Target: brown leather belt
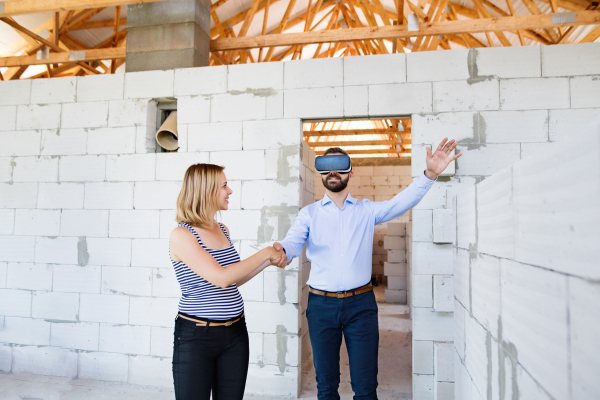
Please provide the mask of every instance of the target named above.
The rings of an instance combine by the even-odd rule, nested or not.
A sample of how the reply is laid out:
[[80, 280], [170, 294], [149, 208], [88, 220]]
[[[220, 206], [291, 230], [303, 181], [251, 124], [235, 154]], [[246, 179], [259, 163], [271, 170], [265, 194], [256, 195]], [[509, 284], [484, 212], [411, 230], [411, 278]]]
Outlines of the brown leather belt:
[[357, 295], [368, 292], [373, 290], [373, 286], [370, 284], [366, 285], [353, 290], [341, 292], [328, 292], [315, 289], [309, 287], [309, 291], [312, 293], [323, 296], [341, 298], [351, 297]]
[[[242, 313], [242, 315], [236, 319], [233, 320], [220, 323], [218, 322], [213, 322], [211, 321], [209, 326], [229, 326], [239, 321], [244, 317], [244, 313]], [[178, 313], [178, 317], [192, 321], [196, 322], [196, 326], [207, 326], [208, 322], [188, 317]]]

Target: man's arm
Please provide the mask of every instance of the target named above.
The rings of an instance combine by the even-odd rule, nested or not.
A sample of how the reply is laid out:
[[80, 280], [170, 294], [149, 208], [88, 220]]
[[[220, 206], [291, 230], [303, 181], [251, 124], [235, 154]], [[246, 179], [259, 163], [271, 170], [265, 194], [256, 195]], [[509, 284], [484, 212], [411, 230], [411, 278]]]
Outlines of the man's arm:
[[455, 140], [448, 141], [446, 137], [440, 143], [433, 155], [429, 147], [426, 148], [427, 153], [426, 160], [427, 168], [422, 175], [407, 188], [395, 196], [392, 200], [372, 203], [373, 210], [375, 217], [375, 224], [383, 223], [399, 217], [418, 204], [423, 197], [429, 190], [439, 175], [444, 171], [451, 161], [453, 161], [460, 157], [462, 153], [452, 156], [451, 155], [457, 145]]
[[[283, 257], [282, 263], [288, 263], [294, 258], [299, 256], [308, 237], [310, 226], [310, 217], [305, 206], [299, 213], [294, 224], [287, 234], [284, 240], [273, 245], [279, 252], [282, 248], [286, 254]], [[289, 262], [287, 262], [288, 258]]]

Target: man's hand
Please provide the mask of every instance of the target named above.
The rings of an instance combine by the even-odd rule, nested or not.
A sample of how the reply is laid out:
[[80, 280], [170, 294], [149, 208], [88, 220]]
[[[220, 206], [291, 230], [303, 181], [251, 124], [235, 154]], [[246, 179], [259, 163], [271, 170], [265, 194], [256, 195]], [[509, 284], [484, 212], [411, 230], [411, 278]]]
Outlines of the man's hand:
[[[289, 265], [293, 260], [293, 258], [289, 260], [289, 263], [287, 260], [287, 256], [284, 251], [284, 253], [278, 258], [279, 262], [278, 261], [277, 265], [279, 268], [285, 268], [285, 266]], [[273, 247], [278, 251], [283, 251], [283, 248], [281, 244], [277, 242], [276, 241], [273, 245]]]
[[433, 155], [430, 148], [426, 147], [427, 154], [426, 159], [427, 168], [425, 174], [429, 179], [434, 180], [444, 171], [451, 161], [458, 159], [462, 154], [462, 153], [452, 156], [450, 155], [456, 147], [458, 143], [453, 139], [448, 142], [448, 138], [444, 138], [440, 143]]

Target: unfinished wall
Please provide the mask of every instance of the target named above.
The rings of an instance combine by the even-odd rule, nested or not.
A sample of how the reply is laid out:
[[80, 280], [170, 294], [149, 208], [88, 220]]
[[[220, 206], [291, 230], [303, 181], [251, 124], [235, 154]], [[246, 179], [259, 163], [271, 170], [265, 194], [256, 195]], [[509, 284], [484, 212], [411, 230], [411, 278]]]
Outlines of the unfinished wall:
[[[174, 323], [180, 291], [168, 255], [168, 238], [174, 225], [174, 205], [185, 169], [193, 163], [210, 162], [225, 166], [232, 193], [229, 210], [221, 215], [242, 258], [284, 237], [300, 207], [314, 198], [310, 167], [314, 153], [301, 142], [301, 120], [294, 117], [282, 120], [283, 100], [272, 89], [261, 91], [257, 82], [236, 80], [236, 68], [217, 67], [78, 78], [7, 82], [0, 82], [1, 123], [0, 176], [0, 366], [1, 371], [25, 372], [156, 385], [172, 386], [171, 361]], [[251, 344], [251, 361], [247, 392], [287, 395], [296, 395], [299, 382], [299, 356], [302, 318], [298, 310], [300, 261], [296, 260], [284, 271], [272, 267], [239, 289], [244, 297]], [[180, 153], [153, 153], [157, 100], [178, 99]], [[239, 93], [241, 83], [257, 89]]]
[[[479, 49], [267, 63], [77, 78], [0, 82], [0, 180], [0, 288], [0, 366], [3, 371], [20, 371], [170, 385], [171, 329], [178, 295], [167, 257], [166, 239], [172, 226], [172, 208], [179, 181], [187, 165], [203, 160], [225, 165], [235, 193], [224, 218], [243, 257], [284, 236], [301, 205], [310, 202], [310, 176], [300, 181], [305, 151], [301, 151], [301, 119], [412, 116], [413, 153], [412, 177], [424, 171], [424, 146], [447, 136], [459, 139], [464, 156], [458, 160], [454, 177], [440, 179], [413, 212], [411, 292], [413, 308], [413, 382], [415, 399], [451, 398], [453, 391], [453, 244], [434, 244], [431, 229], [434, 210], [448, 208], [447, 200], [559, 137], [564, 137], [599, 113], [600, 44], [541, 47]], [[299, 381], [298, 356], [305, 330], [298, 272], [303, 264], [297, 261], [284, 272], [270, 271], [242, 288], [252, 340], [249, 393], [296, 394]], [[178, 98], [181, 154], [152, 154], [152, 99]]]
[[600, 398], [600, 347], [596, 344], [600, 331], [600, 272], [597, 254], [600, 230], [600, 114], [597, 122], [581, 132], [572, 131], [570, 140], [559, 141], [497, 173], [456, 196], [456, 232], [454, 273], [455, 281], [455, 371], [457, 399], [594, 399]]
[[[463, 156], [456, 161], [456, 174], [451, 177], [441, 177], [412, 213], [412, 276], [411, 283], [413, 307], [413, 399], [454, 399], [454, 362], [453, 339], [462, 340], [460, 333], [454, 331], [454, 285], [464, 285], [461, 277], [453, 278], [453, 244], [437, 244], [436, 236], [446, 237], [453, 232], [449, 224], [444, 224], [444, 209], [450, 209], [453, 196], [561, 138], [568, 141], [575, 132], [600, 115], [600, 44], [594, 43], [587, 45], [568, 45], [503, 49], [479, 49], [413, 54], [407, 57], [408, 81], [440, 81], [432, 83], [433, 99], [433, 114], [419, 114], [412, 117], [412, 156], [413, 177], [420, 175], [425, 168], [425, 145], [437, 144], [444, 136], [457, 139]], [[557, 169], [545, 169], [548, 179], [556, 179], [556, 185], [570, 179], [557, 164]], [[477, 374], [486, 374], [486, 364], [471, 368]], [[487, 399], [487, 386], [483, 386], [482, 397]], [[464, 317], [459, 308], [456, 316], [459, 321]], [[468, 399], [461, 391], [460, 400]], [[490, 331], [495, 334], [497, 330], [495, 326]], [[475, 334], [467, 328], [467, 335]]]

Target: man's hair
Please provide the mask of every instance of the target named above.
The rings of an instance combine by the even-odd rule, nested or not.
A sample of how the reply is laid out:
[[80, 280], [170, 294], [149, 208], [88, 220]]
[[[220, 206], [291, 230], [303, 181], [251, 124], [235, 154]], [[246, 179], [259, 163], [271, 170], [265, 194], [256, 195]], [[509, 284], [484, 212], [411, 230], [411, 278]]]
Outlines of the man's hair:
[[329, 154], [338, 154], [336, 153], [347, 155], [348, 157], [348, 153], [344, 150], [338, 147], [330, 147], [332, 148], [328, 148], [324, 153], [324, 156], [326, 156]]

